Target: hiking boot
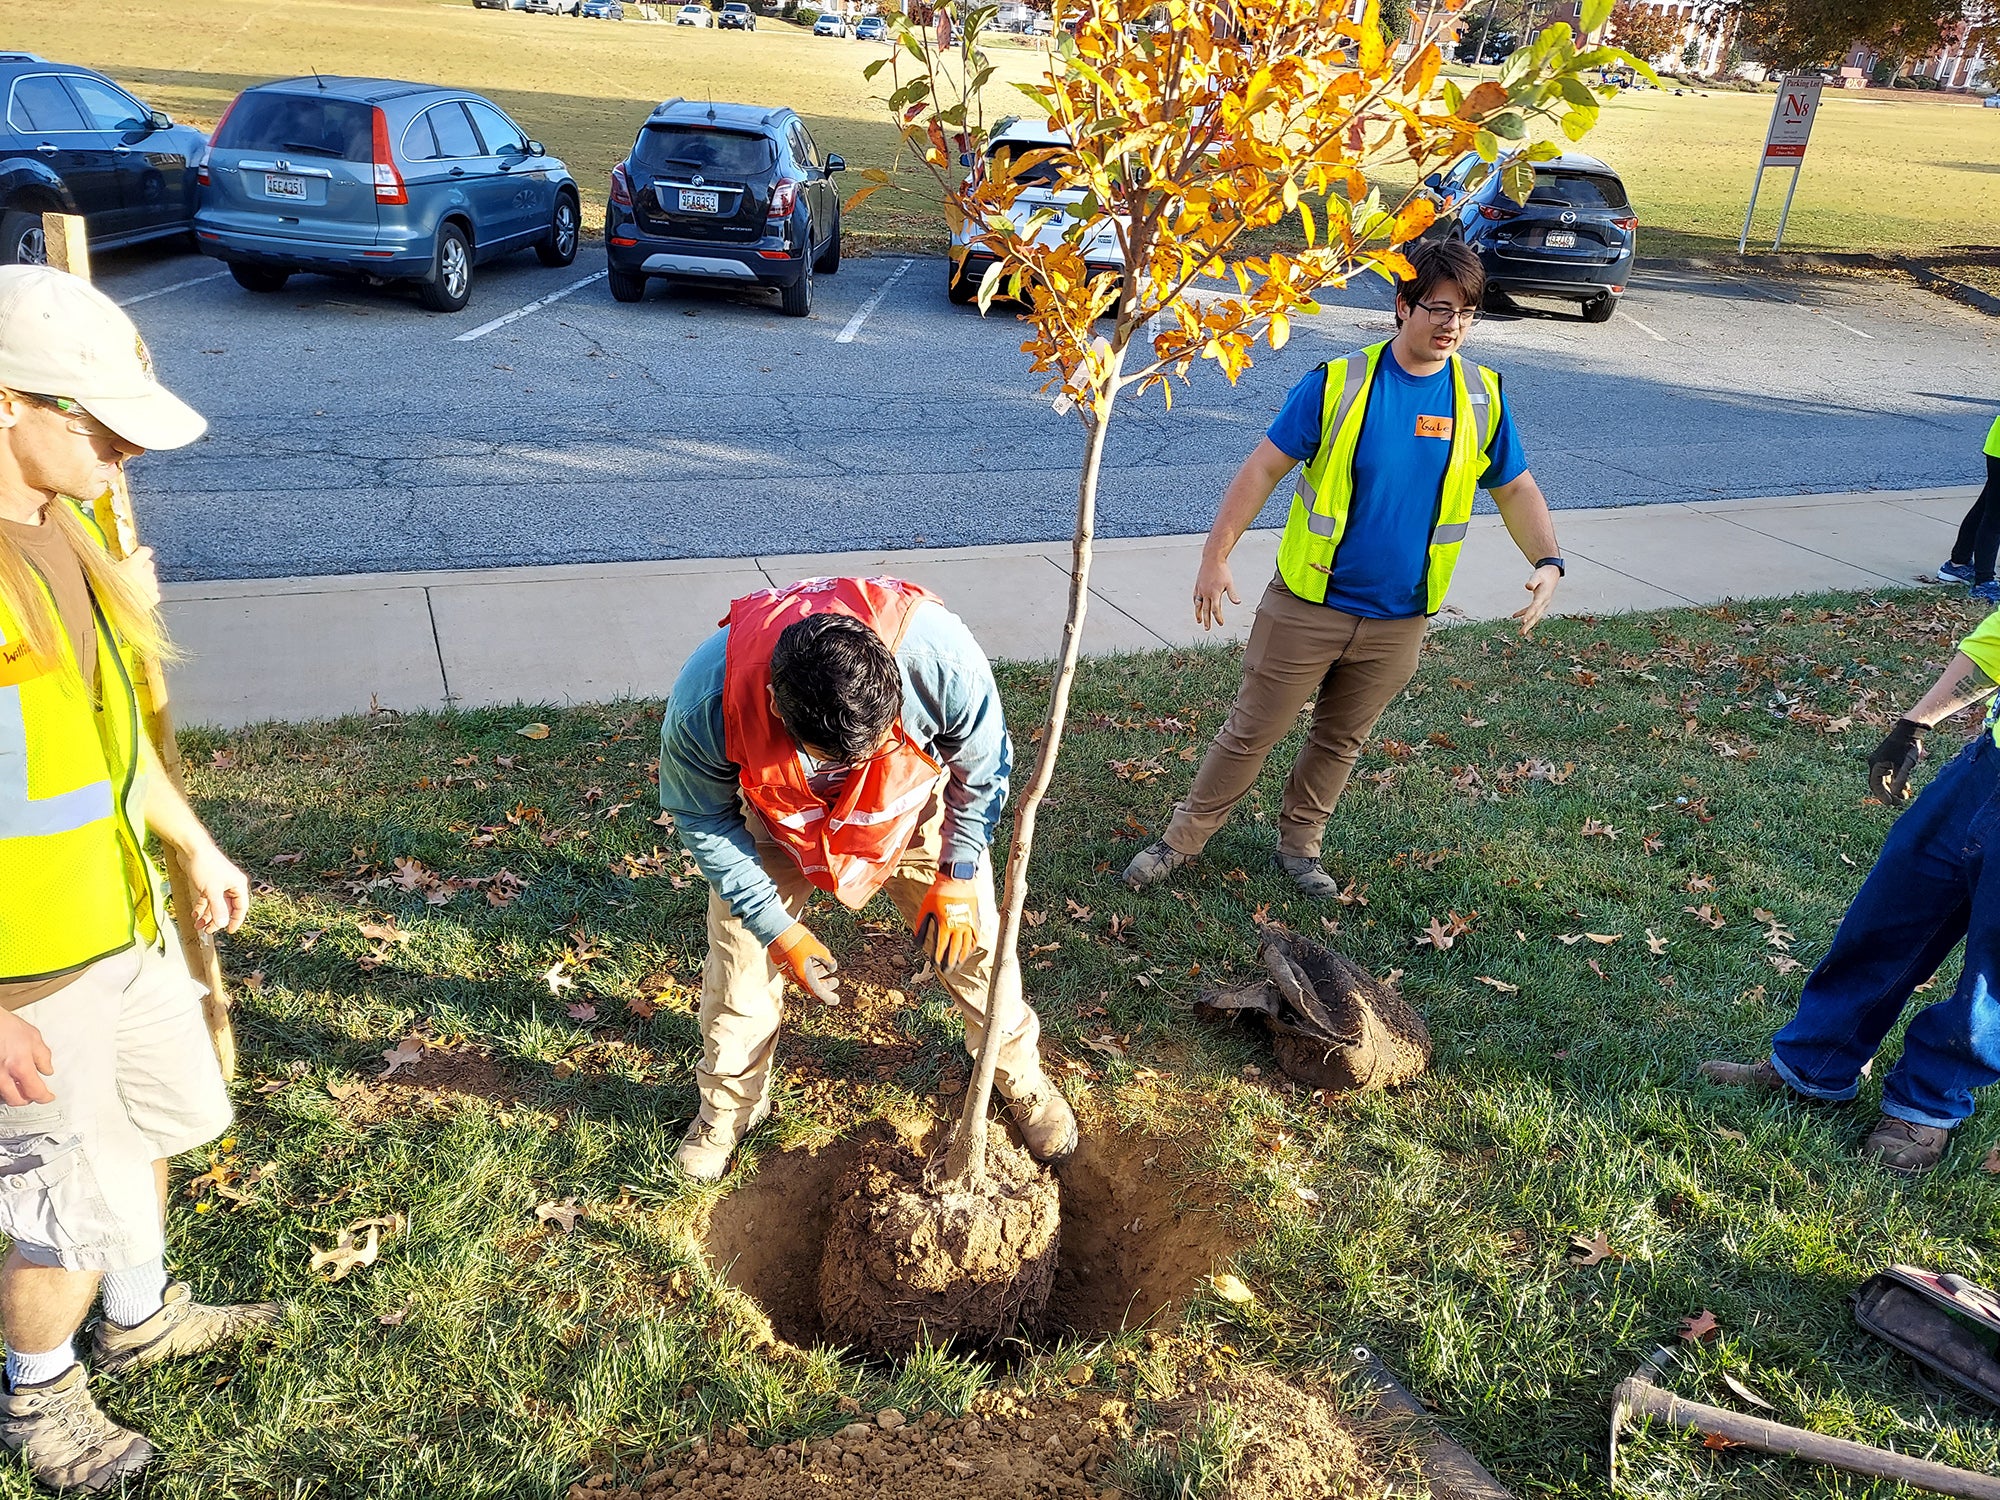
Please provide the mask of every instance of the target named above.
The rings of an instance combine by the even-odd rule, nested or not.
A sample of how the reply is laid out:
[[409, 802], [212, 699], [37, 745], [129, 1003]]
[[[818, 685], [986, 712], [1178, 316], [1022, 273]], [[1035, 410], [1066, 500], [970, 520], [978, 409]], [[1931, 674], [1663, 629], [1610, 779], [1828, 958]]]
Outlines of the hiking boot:
[[1935, 576], [1938, 582], [1968, 584], [1974, 582], [1975, 576], [1972, 565], [1948, 560], [1937, 568]]
[[111, 1421], [91, 1398], [82, 1364], [73, 1364], [53, 1381], [0, 1391], [0, 1443], [21, 1456], [36, 1480], [54, 1490], [99, 1494], [138, 1474], [155, 1454], [148, 1439]]
[[128, 1329], [107, 1318], [99, 1318], [93, 1333], [91, 1359], [97, 1373], [119, 1374], [171, 1359], [200, 1353], [222, 1344], [239, 1341], [280, 1322], [285, 1310], [282, 1303], [268, 1302], [213, 1306], [193, 1301], [189, 1285], [176, 1281], [166, 1286], [162, 1308], [140, 1324]]
[[718, 1181], [724, 1176], [737, 1145], [769, 1117], [772, 1106], [767, 1095], [740, 1124], [730, 1124], [708, 1119], [698, 1112], [675, 1155], [676, 1166], [688, 1177], [701, 1182]]
[[1722, 1086], [1744, 1088], [1762, 1093], [1789, 1094], [1794, 1092], [1777, 1072], [1769, 1057], [1753, 1064], [1719, 1060], [1706, 1061], [1699, 1066], [1698, 1075]]
[[1052, 1165], [1067, 1159], [1077, 1148], [1079, 1138], [1076, 1117], [1062, 1094], [1046, 1076], [1039, 1074], [1006, 1094], [1010, 1113], [1028, 1151], [1037, 1161]]
[[1885, 1168], [1906, 1175], [1916, 1175], [1929, 1171], [1940, 1162], [1949, 1146], [1951, 1130], [1884, 1116], [1864, 1145], [1862, 1154]]
[[1179, 852], [1161, 839], [1153, 843], [1134, 856], [1123, 873], [1123, 881], [1130, 888], [1136, 891], [1161, 883], [1183, 866], [1191, 862], [1194, 856]]
[[1304, 894], [1317, 899], [1329, 899], [1339, 894], [1340, 886], [1324, 868], [1318, 856], [1293, 856], [1280, 852], [1274, 857], [1278, 866], [1294, 880]]

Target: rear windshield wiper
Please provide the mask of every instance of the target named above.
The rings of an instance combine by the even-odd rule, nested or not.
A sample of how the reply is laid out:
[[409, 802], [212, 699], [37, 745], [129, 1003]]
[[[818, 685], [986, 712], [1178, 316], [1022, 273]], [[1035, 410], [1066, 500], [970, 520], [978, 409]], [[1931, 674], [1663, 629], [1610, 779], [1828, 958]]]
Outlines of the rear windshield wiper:
[[299, 152], [337, 159], [345, 159], [345, 152], [320, 145], [292, 142], [282, 142], [274, 149]]

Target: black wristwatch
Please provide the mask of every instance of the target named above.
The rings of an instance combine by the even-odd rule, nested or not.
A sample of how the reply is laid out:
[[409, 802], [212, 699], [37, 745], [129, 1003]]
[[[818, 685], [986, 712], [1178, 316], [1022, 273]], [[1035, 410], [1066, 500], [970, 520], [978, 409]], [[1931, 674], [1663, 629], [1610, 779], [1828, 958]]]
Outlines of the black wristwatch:
[[1566, 577], [1566, 571], [1565, 560], [1560, 556], [1548, 556], [1537, 560], [1534, 566], [1538, 569], [1547, 566], [1555, 566], [1558, 570], [1560, 577]]
[[940, 861], [938, 868], [941, 877], [957, 880], [972, 880], [976, 875], [979, 864], [976, 860], [951, 862]]

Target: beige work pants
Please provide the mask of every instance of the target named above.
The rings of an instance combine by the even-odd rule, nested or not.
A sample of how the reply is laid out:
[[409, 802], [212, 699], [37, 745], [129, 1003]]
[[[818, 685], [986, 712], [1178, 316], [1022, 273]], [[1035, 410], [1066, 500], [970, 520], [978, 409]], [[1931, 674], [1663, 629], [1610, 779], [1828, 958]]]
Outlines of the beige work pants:
[[[696, 1072], [702, 1119], [737, 1124], [766, 1098], [784, 1007], [785, 973], [719, 896], [711, 890], [707, 913], [708, 943], [699, 1016], [704, 1052]], [[939, 976], [963, 1017], [968, 1052], [976, 1056], [984, 1037], [985, 1006], [998, 938], [998, 913], [990, 857], [982, 855], [976, 877], [979, 890], [979, 937], [971, 955]], [[921, 905], [937, 873], [943, 815], [941, 796], [936, 795], [884, 889], [913, 931]], [[1017, 978], [1000, 1001], [1004, 1030], [997, 1068], [997, 1086], [1004, 1098], [1039, 1078], [1038, 1018], [1022, 997]], [[795, 920], [802, 919], [814, 888], [789, 854], [771, 839], [760, 817], [746, 807], [745, 816], [761, 863], [776, 885], [785, 907]]]
[[1291, 730], [1308, 701], [1315, 701], [1310, 730], [1283, 790], [1278, 845], [1281, 855], [1318, 858], [1326, 826], [1375, 723], [1414, 674], [1428, 620], [1424, 616], [1390, 621], [1360, 617], [1298, 598], [1275, 576], [1259, 602], [1246, 652], [1243, 679], [1233, 707], [1202, 762], [1187, 797], [1177, 806], [1163, 838], [1180, 854], [1198, 855], [1254, 784], [1271, 749]]

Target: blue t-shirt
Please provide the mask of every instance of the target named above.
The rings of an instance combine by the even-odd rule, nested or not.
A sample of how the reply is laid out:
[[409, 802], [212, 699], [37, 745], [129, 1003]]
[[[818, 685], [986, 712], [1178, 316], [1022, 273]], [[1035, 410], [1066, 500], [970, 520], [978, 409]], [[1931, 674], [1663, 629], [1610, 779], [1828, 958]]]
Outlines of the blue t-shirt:
[[[1353, 491], [1347, 523], [1335, 554], [1325, 604], [1367, 618], [1398, 619], [1426, 613], [1424, 578], [1429, 540], [1448, 461], [1454, 401], [1448, 365], [1423, 378], [1407, 374], [1388, 347], [1379, 358], [1354, 456]], [[1294, 386], [1266, 435], [1285, 455], [1309, 464], [1319, 448], [1325, 376], [1317, 367]], [[1480, 485], [1488, 489], [1509, 483], [1526, 471], [1527, 464], [1503, 394]]]

